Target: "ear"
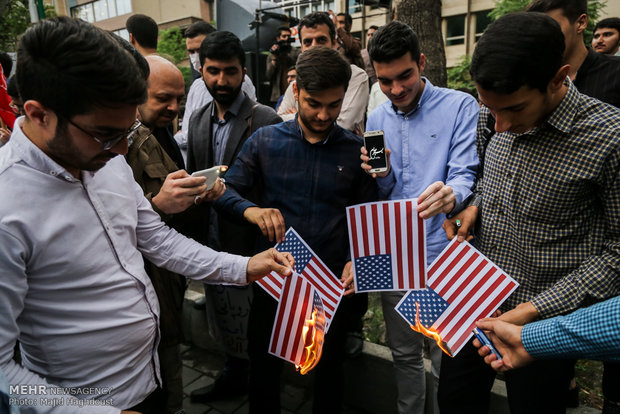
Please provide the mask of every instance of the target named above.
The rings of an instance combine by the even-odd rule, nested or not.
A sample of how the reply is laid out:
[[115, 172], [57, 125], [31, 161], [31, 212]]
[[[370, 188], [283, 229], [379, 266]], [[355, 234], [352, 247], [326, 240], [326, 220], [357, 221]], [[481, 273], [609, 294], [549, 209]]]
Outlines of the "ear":
[[295, 101], [298, 101], [299, 99], [299, 91], [297, 86], [296, 81], [293, 81], [292, 83], [293, 93]]
[[579, 16], [575, 22], [578, 35], [582, 35], [584, 33], [587, 27], [588, 18], [586, 14], [584, 13]]
[[243, 70], [243, 77], [245, 81], [245, 76], [247, 73], [247, 68], [244, 67]]
[[129, 40], [130, 44], [135, 46], [136, 42], [135, 43], [135, 39], [132, 33], [130, 33], [129, 36]]
[[420, 55], [419, 64], [419, 72], [422, 73], [425, 67], [425, 55], [421, 53]]
[[560, 67], [550, 82], [548, 87], [552, 92], [556, 92], [562, 88], [564, 81], [568, 75], [569, 70], [571, 66], [567, 64]]
[[49, 110], [39, 102], [34, 100], [29, 100], [24, 103], [24, 110], [28, 120], [40, 128], [46, 128], [50, 123], [52, 115], [56, 119], [56, 115], [52, 112], [54, 111]]

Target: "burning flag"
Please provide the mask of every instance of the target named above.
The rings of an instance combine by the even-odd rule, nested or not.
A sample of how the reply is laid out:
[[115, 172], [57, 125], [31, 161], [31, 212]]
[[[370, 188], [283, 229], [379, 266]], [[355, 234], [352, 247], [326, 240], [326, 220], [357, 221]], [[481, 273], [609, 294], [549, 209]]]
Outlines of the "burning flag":
[[416, 211], [417, 199], [369, 203], [348, 207], [347, 214], [355, 287], [355, 292], [422, 289], [426, 286], [426, 237], [424, 220], [420, 218]]
[[[293, 228], [289, 228], [286, 233], [284, 242], [276, 244], [275, 249], [279, 251], [286, 251], [291, 253], [295, 260], [295, 270], [308, 282], [312, 285], [322, 300], [325, 314], [326, 333], [329, 328], [332, 319], [338, 307], [344, 292], [341, 282], [314, 253]], [[276, 300], [280, 302], [282, 293], [283, 286], [285, 279], [274, 271], [273, 272], [256, 282], [260, 286]]]
[[428, 288], [421, 290], [411, 291], [406, 294], [395, 308], [400, 315], [410, 323], [413, 329], [436, 340], [442, 349], [450, 356], [456, 355], [472, 335], [476, 320], [490, 316], [518, 286], [517, 282], [491, 262], [467, 242], [458, 243], [455, 238], [432, 264], [428, 272]]
[[295, 273], [288, 278], [284, 282], [273, 328], [269, 349], [269, 353], [295, 364], [301, 374], [305, 374], [315, 366], [320, 359], [326, 327], [325, 313], [322, 299], [313, 286], [299, 274]]

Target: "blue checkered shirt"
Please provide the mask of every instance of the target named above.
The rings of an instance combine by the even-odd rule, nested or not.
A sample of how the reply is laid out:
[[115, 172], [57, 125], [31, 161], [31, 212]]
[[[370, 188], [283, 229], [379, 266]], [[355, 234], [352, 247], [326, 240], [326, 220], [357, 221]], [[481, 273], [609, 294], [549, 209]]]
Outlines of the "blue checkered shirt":
[[[474, 203], [480, 206], [475, 245], [489, 258], [519, 282], [520, 286], [501, 307], [505, 311], [530, 300], [543, 318], [569, 312], [582, 306], [620, 294], [620, 110], [582, 94], [567, 80], [568, 91], [561, 103], [539, 126], [523, 134], [497, 133], [488, 142], [484, 156], [483, 177], [476, 183]], [[478, 139], [484, 139], [489, 110], [482, 107], [478, 125]]]
[[610, 361], [620, 361], [620, 296], [577, 311], [566, 316], [561, 316], [532, 323], [524, 326], [521, 336], [523, 345], [530, 355], [536, 358], [583, 358]]

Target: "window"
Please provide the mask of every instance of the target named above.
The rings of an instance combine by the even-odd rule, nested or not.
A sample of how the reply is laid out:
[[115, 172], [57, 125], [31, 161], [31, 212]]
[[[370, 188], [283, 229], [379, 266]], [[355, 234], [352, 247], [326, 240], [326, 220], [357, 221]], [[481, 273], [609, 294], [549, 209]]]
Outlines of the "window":
[[78, 6], [71, 9], [71, 13], [73, 17], [78, 18], [91, 23], [95, 21], [92, 2], [84, 5]]
[[363, 5], [357, 0], [348, 0], [349, 12], [351, 15], [355, 13], [361, 12], [362, 10]]
[[127, 41], [129, 41], [129, 32], [126, 30], [128, 29], [120, 29], [113, 32], [116, 34]]
[[488, 13], [492, 10], [488, 10], [484, 11], [475, 13], [476, 18], [476, 22], [475, 39], [476, 41], [480, 38], [487, 27], [493, 21], [488, 17]]
[[453, 16], [446, 18], [446, 46], [464, 44], [465, 40], [465, 15], [459, 15], [457, 16]]
[[105, 20], [117, 16], [129, 13], [131, 13], [132, 9], [131, 0], [98, 0], [96, 1], [71, 8], [71, 15], [91, 23], [98, 21]]

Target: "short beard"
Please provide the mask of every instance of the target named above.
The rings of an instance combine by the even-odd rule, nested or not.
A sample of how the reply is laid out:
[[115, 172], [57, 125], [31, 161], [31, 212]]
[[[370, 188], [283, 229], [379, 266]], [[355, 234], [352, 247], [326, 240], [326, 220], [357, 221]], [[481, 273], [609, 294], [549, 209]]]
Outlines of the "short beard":
[[[221, 105], [228, 107], [233, 103], [241, 91], [242, 86], [240, 85], [236, 88], [224, 87], [220, 87], [210, 88], [207, 86], [208, 91], [216, 102]], [[217, 93], [218, 89], [231, 91], [231, 93], [222, 96]]]

